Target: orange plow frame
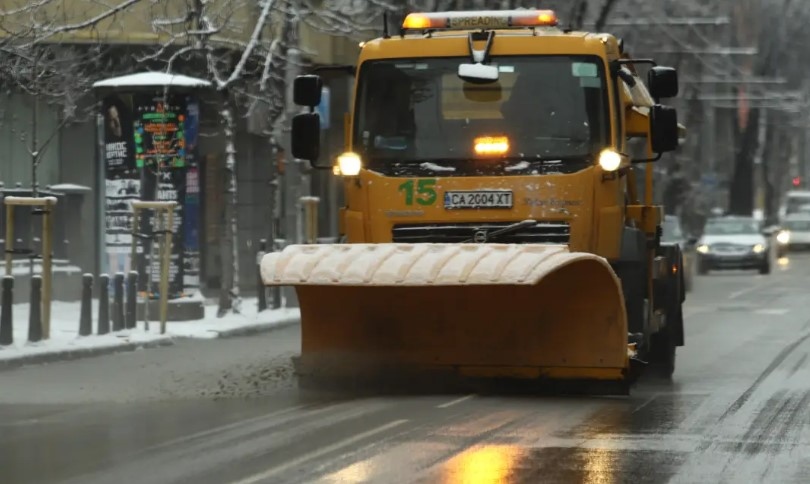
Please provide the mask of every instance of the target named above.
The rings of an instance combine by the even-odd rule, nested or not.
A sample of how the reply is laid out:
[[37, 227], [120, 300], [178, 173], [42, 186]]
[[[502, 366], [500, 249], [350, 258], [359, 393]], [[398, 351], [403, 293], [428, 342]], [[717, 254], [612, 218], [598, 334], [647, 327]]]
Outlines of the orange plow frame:
[[626, 317], [620, 283], [606, 260], [590, 253], [571, 253], [564, 246], [491, 244], [338, 244], [290, 246], [282, 252], [265, 255], [262, 261], [262, 275], [265, 285], [295, 286], [300, 303], [302, 336], [301, 363], [308, 371], [339, 374], [388, 369], [446, 369], [465, 376], [573, 380], [625, 381], [629, 364]]

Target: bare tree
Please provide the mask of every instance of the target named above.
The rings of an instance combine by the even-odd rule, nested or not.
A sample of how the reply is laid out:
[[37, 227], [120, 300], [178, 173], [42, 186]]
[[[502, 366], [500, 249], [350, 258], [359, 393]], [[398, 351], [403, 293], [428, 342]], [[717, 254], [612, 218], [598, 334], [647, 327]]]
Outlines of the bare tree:
[[[5, 111], [0, 122], [8, 124], [25, 146], [30, 157], [32, 195], [37, 196], [39, 188], [38, 170], [47, 151], [66, 124], [85, 120], [93, 111], [92, 105], [82, 107], [80, 100], [91, 91], [94, 74], [101, 66], [101, 48], [97, 46], [84, 46], [79, 48], [59, 45], [41, 45], [31, 44], [26, 47], [0, 52], [0, 83], [12, 91], [26, 95], [31, 99], [30, 126], [23, 126], [16, 122], [16, 114]], [[46, 104], [56, 109], [58, 120], [54, 127], [41, 138], [42, 126], [53, 125], [40, 119], [40, 108]]]
[[[99, 44], [70, 45], [56, 40], [56, 36], [94, 27], [100, 23], [122, 13], [142, 0], [123, 0], [117, 4], [101, 9], [92, 17], [75, 22], [62, 23], [63, 17], [56, 14], [59, 3], [55, 0], [37, 0], [33, 1], [19, 1], [16, 5], [6, 2], [6, 8], [0, 11], [0, 30], [3, 34], [3, 39], [0, 43], [0, 84], [9, 90], [27, 95], [31, 98], [31, 124], [27, 127], [19, 126], [13, 119], [14, 113], [5, 112], [2, 121], [10, 123], [29, 153], [31, 165], [31, 185], [33, 197], [37, 195], [39, 189], [38, 170], [47, 150], [66, 124], [84, 119], [93, 112], [94, 106], [80, 107], [82, 98], [90, 92], [94, 75], [102, 69], [103, 47]], [[57, 107], [58, 121], [55, 128], [40, 138], [42, 122], [39, 118], [40, 108], [43, 104]]]

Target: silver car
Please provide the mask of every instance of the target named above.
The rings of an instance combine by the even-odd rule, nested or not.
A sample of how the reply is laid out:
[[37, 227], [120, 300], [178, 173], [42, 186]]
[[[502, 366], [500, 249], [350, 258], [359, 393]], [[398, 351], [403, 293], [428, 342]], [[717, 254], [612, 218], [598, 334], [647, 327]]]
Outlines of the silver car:
[[806, 250], [810, 249], [810, 214], [793, 214], [785, 217], [781, 225], [784, 230], [778, 236], [778, 240], [781, 246], [790, 251]]
[[698, 242], [697, 250], [698, 274], [705, 274], [711, 270], [736, 269], [756, 269], [762, 274], [769, 274], [771, 270], [771, 255], [770, 238], [764, 234], [760, 222], [751, 217], [742, 217], [728, 216], [709, 219], [705, 227], [703, 235]]

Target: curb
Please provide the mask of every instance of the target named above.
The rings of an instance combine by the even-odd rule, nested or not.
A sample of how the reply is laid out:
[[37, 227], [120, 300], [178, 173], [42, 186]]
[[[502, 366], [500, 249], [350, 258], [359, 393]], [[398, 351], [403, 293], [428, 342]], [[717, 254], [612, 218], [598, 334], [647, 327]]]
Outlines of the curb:
[[298, 324], [300, 324], [300, 316], [295, 315], [282, 319], [273, 324], [258, 324], [226, 330], [218, 331], [216, 339], [222, 339], [236, 337], [249, 336], [269, 332]]
[[66, 351], [29, 355], [7, 360], [0, 360], [0, 371], [12, 369], [30, 365], [42, 364], [74, 360], [117, 353], [134, 351], [140, 349], [161, 347], [174, 345], [174, 340], [169, 338], [152, 341], [133, 343], [97, 348], [83, 348]]
[[[13, 369], [25, 366], [75, 360], [86, 358], [133, 351], [140, 349], [156, 348], [166, 346], [173, 346], [176, 340], [198, 340], [203, 338], [179, 336], [173, 336], [168, 338], [151, 341], [101, 347], [72, 349], [72, 350], [22, 356], [18, 358], [0, 360], [0, 371]], [[300, 324], [300, 316], [294, 315], [281, 319], [273, 324], [262, 323], [219, 331], [214, 339], [220, 339], [249, 336], [269, 332], [298, 324]]]

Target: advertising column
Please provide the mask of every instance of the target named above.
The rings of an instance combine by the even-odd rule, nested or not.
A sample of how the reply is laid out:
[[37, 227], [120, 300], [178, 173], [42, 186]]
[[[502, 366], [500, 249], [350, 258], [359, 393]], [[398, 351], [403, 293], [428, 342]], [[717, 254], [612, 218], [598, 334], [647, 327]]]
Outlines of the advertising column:
[[[170, 298], [182, 297], [188, 288], [199, 289], [199, 230], [200, 190], [197, 145], [199, 126], [199, 106], [196, 100], [185, 94], [164, 96], [162, 92], [154, 93], [120, 93], [107, 96], [103, 99], [104, 141], [105, 230], [103, 244], [105, 256], [102, 270], [111, 274], [136, 270], [143, 276], [139, 279], [140, 291], [148, 291], [156, 297], [159, 289], [159, 260], [156, 247], [150, 271], [147, 271], [150, 239], [139, 238], [136, 242], [138, 255], [136, 261], [130, 261], [133, 217], [132, 200], [178, 201], [174, 215], [173, 240], [169, 271], [170, 287]], [[158, 229], [152, 225], [153, 214], [152, 210], [143, 212], [138, 232], [147, 235]], [[151, 272], [150, 284], [143, 275]]]

